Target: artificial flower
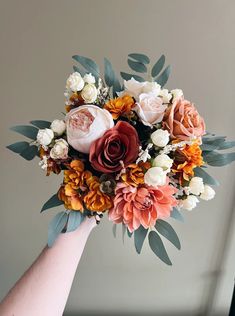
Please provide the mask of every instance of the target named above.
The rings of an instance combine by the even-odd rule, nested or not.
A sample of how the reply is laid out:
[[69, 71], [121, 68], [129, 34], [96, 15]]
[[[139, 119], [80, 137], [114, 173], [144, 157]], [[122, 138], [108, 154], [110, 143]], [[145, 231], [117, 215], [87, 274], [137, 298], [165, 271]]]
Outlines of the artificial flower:
[[134, 97], [134, 98], [137, 102], [139, 99], [139, 95], [143, 92], [143, 88], [145, 84], [146, 83], [140, 82], [136, 80], [133, 77], [129, 80], [124, 80], [124, 91], [120, 92], [119, 95], [119, 96], [128, 95]]
[[180, 89], [174, 89], [170, 91], [172, 92], [171, 93], [173, 97], [172, 101], [173, 103], [176, 99], [180, 98], [184, 98], [183, 91]]
[[56, 119], [54, 120], [53, 120], [50, 127], [53, 132], [58, 136], [60, 136], [64, 133], [66, 129], [66, 125], [64, 121], [62, 120]]
[[195, 195], [200, 195], [204, 190], [204, 188], [203, 179], [199, 177], [194, 177], [190, 180], [189, 185], [189, 192]]
[[89, 74], [85, 74], [83, 78], [84, 82], [90, 84], [95, 84], [95, 78], [90, 72]]
[[54, 145], [50, 151], [50, 157], [53, 159], [67, 159], [68, 157], [68, 143], [63, 139], [58, 139], [56, 140]]
[[81, 93], [81, 96], [85, 103], [94, 103], [96, 101], [97, 97], [97, 89], [95, 85], [93, 84], [86, 84]]
[[148, 169], [144, 176], [144, 180], [145, 184], [149, 185], [150, 186], [155, 186], [153, 187], [165, 185], [167, 179], [166, 176], [166, 172], [160, 167], [150, 167], [152, 168]]
[[115, 191], [114, 206], [109, 212], [109, 219], [115, 223], [124, 223], [128, 228], [130, 232], [132, 232], [137, 229], [138, 229], [141, 224], [146, 229], [155, 225], [157, 219], [169, 217], [171, 211], [173, 207], [177, 205], [177, 201], [173, 195], [178, 191], [176, 189], [168, 184], [164, 186], [159, 187], [145, 186], [146, 185], [135, 187], [131, 186], [125, 183], [118, 183]]
[[203, 191], [200, 196], [200, 198], [207, 201], [213, 199], [215, 195], [215, 192], [213, 188], [208, 185], [204, 185]]
[[165, 147], [168, 143], [170, 139], [169, 140], [169, 135], [170, 135], [168, 131], [167, 130], [159, 129], [155, 131], [150, 136], [153, 143], [155, 145], [159, 147]]
[[121, 178], [123, 182], [132, 186], [136, 187], [140, 185], [140, 184], [144, 184], [144, 175], [147, 170], [151, 167], [151, 164], [147, 162], [141, 162], [137, 164], [131, 164], [126, 168], [124, 173], [121, 174]]
[[161, 154], [157, 155], [154, 159], [152, 163], [153, 167], [160, 167], [166, 172], [170, 172], [173, 162], [173, 161], [168, 155], [164, 154]]
[[135, 128], [128, 123], [123, 121], [119, 121], [114, 127], [105, 132], [105, 134], [91, 144], [90, 151], [89, 159], [92, 166], [95, 170], [105, 173], [110, 173], [120, 171], [123, 167], [127, 166], [135, 161], [138, 156], [139, 150], [139, 140], [138, 135]]
[[80, 73], [76, 72], [73, 72], [68, 78], [66, 82], [66, 89], [69, 90], [74, 91], [72, 92], [77, 92], [82, 90], [84, 86], [84, 81]]
[[199, 201], [197, 197], [193, 195], [188, 195], [186, 199], [181, 200], [179, 206], [186, 210], [192, 211], [190, 210], [194, 209], [197, 205], [197, 204]]
[[175, 100], [171, 106], [166, 110], [163, 121], [163, 128], [169, 131], [170, 135], [174, 140], [176, 138], [180, 140], [188, 140], [201, 137], [205, 134], [205, 124], [203, 118], [199, 114], [193, 104], [186, 100], [180, 98]]
[[112, 208], [113, 204], [112, 197], [108, 196], [110, 195], [105, 194], [99, 189], [95, 190], [93, 190], [88, 192], [86, 196], [85, 194], [84, 201], [85, 205], [88, 210], [98, 212], [104, 212], [111, 208]]
[[127, 114], [129, 114], [132, 108], [134, 107], [135, 103], [134, 99], [132, 97], [128, 95], [124, 95], [124, 96], [109, 100], [104, 106], [105, 109], [109, 111], [112, 115], [113, 119], [116, 120], [121, 116]]
[[99, 138], [108, 130], [114, 126], [114, 123], [111, 114], [106, 110], [94, 105], [84, 105], [72, 110], [66, 115], [67, 137], [68, 143], [75, 149], [83, 153], [89, 153], [90, 149], [92, 143]]
[[45, 146], [49, 146], [52, 141], [54, 137], [54, 133], [51, 129], [47, 128], [43, 129], [39, 129], [38, 133], [37, 134], [37, 141], [40, 145]]
[[172, 98], [172, 94], [170, 93], [169, 93], [168, 89], [161, 89], [159, 93], [159, 96], [162, 97], [163, 101], [163, 103], [167, 103], [168, 104]]
[[78, 211], [79, 211], [83, 212], [84, 210], [82, 199], [80, 194], [75, 190], [73, 188], [71, 184], [67, 184], [65, 185], [60, 187], [59, 191], [58, 192], [58, 199], [64, 202], [64, 207], [69, 210]]

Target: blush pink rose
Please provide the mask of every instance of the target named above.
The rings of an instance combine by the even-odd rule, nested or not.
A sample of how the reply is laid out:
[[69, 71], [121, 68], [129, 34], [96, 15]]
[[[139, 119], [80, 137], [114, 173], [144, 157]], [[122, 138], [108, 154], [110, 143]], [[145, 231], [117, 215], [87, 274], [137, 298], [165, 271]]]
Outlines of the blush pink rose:
[[76, 150], [83, 153], [89, 153], [91, 144], [96, 140], [102, 136], [106, 131], [114, 126], [114, 122], [111, 114], [106, 110], [94, 105], [83, 105], [70, 111], [66, 116], [65, 122], [66, 120], [67, 139], [68, 143]]
[[136, 108], [135, 106], [134, 110], [137, 114], [144, 125], [152, 127], [152, 125], [161, 122], [163, 118], [167, 105], [163, 104], [163, 102], [162, 98], [161, 98], [156, 95], [152, 93], [143, 93], [139, 96], [139, 100], [136, 104]]
[[139, 140], [138, 135], [134, 127], [128, 123], [123, 121], [119, 121], [113, 128], [108, 130], [103, 136], [92, 143], [90, 150], [90, 154], [89, 159], [91, 163], [92, 167], [98, 171], [105, 173], [110, 173], [120, 171], [123, 167], [128, 165], [136, 160], [138, 156], [139, 150]]
[[191, 139], [195, 137], [200, 137], [205, 134], [205, 124], [203, 118], [199, 114], [194, 105], [188, 101], [181, 98], [177, 98], [173, 103], [167, 110], [164, 116], [162, 124], [164, 129], [168, 130], [171, 136], [174, 140], [176, 138], [182, 140], [187, 140]]
[[146, 229], [155, 225], [157, 219], [168, 218], [170, 215], [172, 208], [177, 205], [177, 199], [173, 196], [177, 191], [177, 189], [167, 183], [166, 185], [158, 187], [147, 186], [145, 185], [137, 187], [133, 187], [128, 185], [124, 183], [119, 182], [115, 190], [114, 207], [108, 212], [109, 219], [115, 223], [124, 223], [128, 228], [131, 233], [141, 225]]

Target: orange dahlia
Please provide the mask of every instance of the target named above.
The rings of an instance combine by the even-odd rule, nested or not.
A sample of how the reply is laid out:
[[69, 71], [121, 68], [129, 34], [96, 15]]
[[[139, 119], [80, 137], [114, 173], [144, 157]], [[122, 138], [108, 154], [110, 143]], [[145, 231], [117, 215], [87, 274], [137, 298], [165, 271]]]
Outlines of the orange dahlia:
[[180, 183], [182, 184], [183, 180], [189, 181], [194, 175], [194, 168], [199, 167], [203, 165], [203, 161], [202, 152], [201, 150], [198, 142], [196, 142], [191, 145], [186, 145], [182, 148], [177, 149], [175, 153], [174, 165], [173, 166], [172, 171], [179, 176]]
[[144, 174], [148, 168], [149, 169], [151, 166], [151, 164], [147, 162], [141, 162], [137, 164], [131, 164], [126, 168], [126, 172], [121, 175], [121, 178], [123, 182], [132, 186], [136, 187], [140, 185], [140, 184], [144, 184]]
[[113, 119], [115, 119], [115, 120], [119, 118], [119, 116], [125, 115], [129, 113], [130, 113], [131, 109], [134, 107], [135, 103], [134, 99], [130, 96], [128, 95], [124, 95], [126, 96], [116, 98], [111, 100], [105, 104], [104, 108], [109, 111], [112, 115]]
[[64, 205], [66, 209], [70, 210], [79, 211], [83, 212], [84, 209], [81, 197], [79, 193], [75, 190], [73, 188], [71, 185], [72, 184], [67, 184], [63, 186], [62, 185], [58, 192], [58, 198], [65, 203], [64, 204]]

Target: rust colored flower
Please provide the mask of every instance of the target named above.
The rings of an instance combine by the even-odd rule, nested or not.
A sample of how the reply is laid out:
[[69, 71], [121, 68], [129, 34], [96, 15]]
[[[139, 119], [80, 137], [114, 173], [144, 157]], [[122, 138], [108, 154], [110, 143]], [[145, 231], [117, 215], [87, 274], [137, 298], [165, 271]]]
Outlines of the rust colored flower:
[[128, 114], [135, 105], [135, 101], [134, 100], [131, 96], [127, 95], [124, 95], [126, 96], [116, 98], [111, 100], [105, 104], [104, 108], [109, 111], [112, 115], [113, 119], [117, 120], [120, 116]]
[[174, 162], [172, 169], [173, 172], [177, 175], [178, 175], [180, 183], [181, 183], [181, 185], [184, 180], [189, 181], [191, 177], [195, 176], [194, 175], [194, 168], [202, 166], [203, 164], [202, 152], [198, 143], [199, 142], [196, 142], [191, 145], [186, 145], [182, 148], [177, 149], [175, 153], [175, 157]]
[[111, 197], [101, 192], [99, 188], [96, 188], [96, 189], [89, 191], [87, 195], [84, 198], [84, 202], [87, 208], [88, 209], [92, 211], [103, 212], [107, 211], [108, 210], [113, 207], [113, 202]]
[[147, 162], [141, 162], [138, 164], [131, 164], [126, 168], [126, 172], [121, 175], [121, 178], [123, 182], [129, 185], [136, 187], [141, 184], [144, 184], [144, 174], [151, 166], [151, 164]]
[[44, 150], [43, 147], [40, 147], [39, 151], [39, 155], [41, 160], [40, 165], [43, 166], [41, 167], [47, 171], [46, 176], [49, 176], [51, 173], [52, 172], [56, 174], [58, 174], [62, 171], [61, 170], [60, 164], [59, 164], [54, 160], [50, 157], [50, 155], [49, 151]]
[[84, 209], [81, 197], [79, 193], [70, 185], [72, 184], [67, 184], [63, 186], [62, 185], [58, 192], [58, 198], [65, 203], [64, 204], [64, 205], [66, 209], [70, 210], [79, 211], [83, 212]]
[[82, 161], [78, 160], [73, 160], [69, 165], [69, 170], [65, 170], [64, 173], [64, 182], [65, 184], [70, 183], [71, 186], [76, 190], [83, 186], [84, 184], [84, 177], [85, 179], [84, 172], [84, 165]]
[[80, 94], [75, 92], [75, 93], [72, 94], [69, 99], [70, 103], [69, 105], [65, 105], [66, 112], [70, 112], [70, 110], [71, 110], [83, 104], [84, 104], [84, 100], [82, 98]]

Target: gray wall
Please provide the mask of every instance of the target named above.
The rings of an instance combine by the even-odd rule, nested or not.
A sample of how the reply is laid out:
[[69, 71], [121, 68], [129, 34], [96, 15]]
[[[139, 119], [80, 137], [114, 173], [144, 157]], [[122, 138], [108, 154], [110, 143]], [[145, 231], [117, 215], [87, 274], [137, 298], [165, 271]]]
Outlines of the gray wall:
[[[164, 53], [172, 67], [168, 88], [183, 88], [186, 98], [194, 101], [207, 123], [208, 130], [234, 138], [235, 95], [234, 84], [235, 63], [234, 23], [235, 2], [227, 0], [188, 1], [184, 0], [170, 1], [92, 0], [70, 1], [0, 0], [1, 64], [0, 78], [1, 100], [1, 154], [0, 273], [0, 299], [35, 258], [46, 242], [47, 225], [55, 210], [40, 216], [39, 211], [42, 204], [59, 186], [62, 177], [51, 176], [47, 179], [38, 166], [38, 160], [30, 164], [7, 150], [3, 147], [21, 138], [8, 130], [9, 126], [26, 123], [32, 119], [52, 119], [60, 117], [64, 105], [63, 92], [66, 78], [72, 70], [72, 55], [76, 53], [94, 58], [101, 64], [103, 56], [109, 57], [117, 71], [126, 69], [126, 57], [129, 52], [146, 52], [153, 60]], [[157, 260], [146, 245], [140, 257], [135, 253], [132, 239], [122, 244], [120, 234], [116, 240], [112, 237], [111, 224], [106, 220], [92, 233], [78, 270], [67, 306], [67, 312], [77, 315], [85, 313], [102, 314], [114, 312], [121, 314], [133, 313], [161, 315], [183, 315], [206, 315], [218, 313], [227, 314], [232, 294], [235, 261], [234, 254], [235, 247], [234, 224], [234, 165], [218, 170], [213, 168], [211, 172], [221, 183], [215, 199], [210, 202], [202, 202], [198, 208], [190, 213], [185, 212], [185, 224], [173, 223], [182, 241], [182, 249], [180, 253], [168, 244], [174, 266], [169, 268]]]

